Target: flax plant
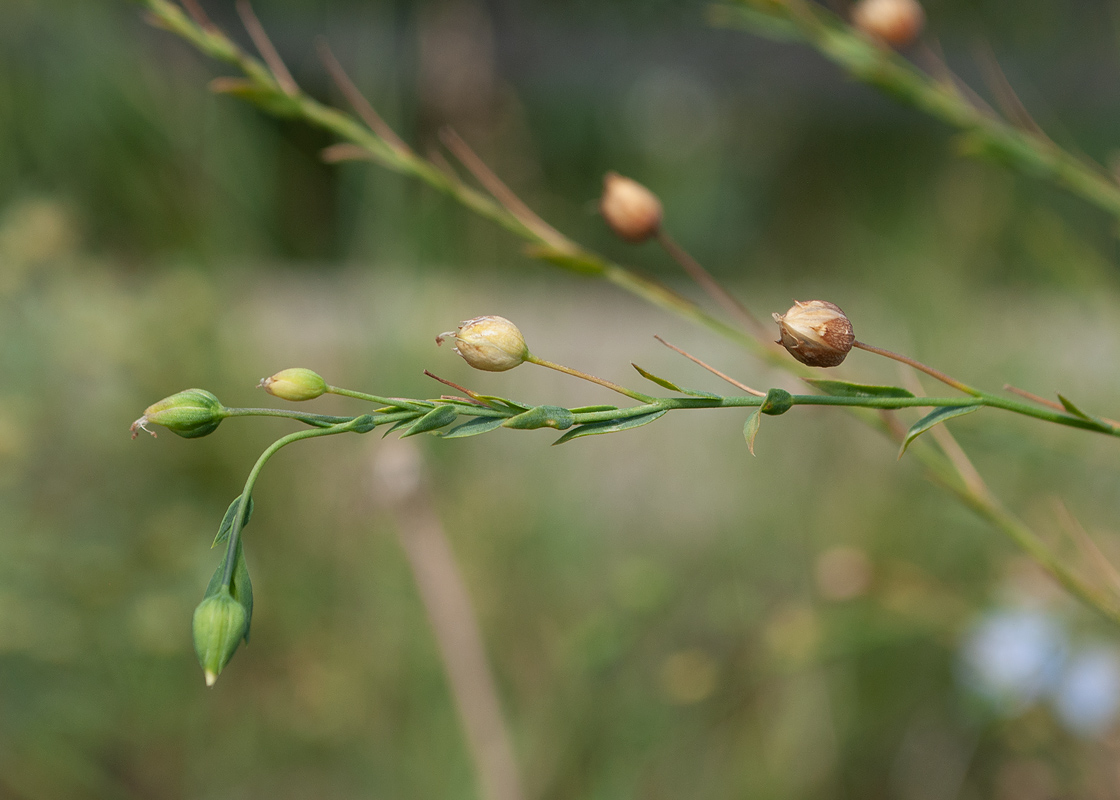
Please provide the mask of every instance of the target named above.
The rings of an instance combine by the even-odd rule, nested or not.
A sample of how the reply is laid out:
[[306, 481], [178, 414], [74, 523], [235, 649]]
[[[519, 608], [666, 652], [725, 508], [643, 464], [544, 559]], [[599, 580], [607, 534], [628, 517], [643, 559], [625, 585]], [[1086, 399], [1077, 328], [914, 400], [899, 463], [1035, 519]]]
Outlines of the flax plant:
[[[857, 340], [853, 323], [834, 303], [820, 299], [801, 302], [774, 318], [777, 329], [765, 326], [668, 235], [662, 207], [654, 194], [630, 179], [608, 175], [600, 210], [611, 229], [628, 242], [657, 241], [736, 323], [727, 323], [661, 285], [580, 246], [538, 217], [452, 131], [445, 132], [443, 143], [487, 191], [474, 189], [410, 149], [359, 94], [325, 44], [319, 48], [324, 64], [359, 116], [320, 103], [297, 87], [246, 2], [238, 7], [263, 61], [243, 51], [188, 0], [181, 7], [167, 0], [141, 0], [153, 23], [176, 34], [210, 56], [235, 67], [241, 75], [213, 80], [211, 90], [253, 102], [267, 113], [297, 119], [329, 131], [341, 141], [323, 154], [330, 160], [365, 159], [423, 182], [526, 242], [526, 255], [585, 276], [601, 279], [741, 345], [762, 362], [803, 378], [812, 391], [798, 395], [779, 388], [757, 389], [670, 344], [662, 343], [729, 382], [739, 391], [727, 395], [693, 390], [634, 365], [638, 375], [658, 387], [655, 395], [617, 384], [534, 355], [517, 325], [498, 315], [479, 316], [436, 338], [437, 343], [454, 340], [456, 352], [475, 368], [499, 373], [529, 363], [603, 386], [626, 398], [622, 404], [570, 407], [483, 394], [427, 373], [458, 393], [428, 398], [402, 398], [336, 387], [308, 368], [289, 368], [261, 381], [261, 387], [278, 399], [300, 402], [333, 393], [363, 405], [353, 416], [331, 416], [279, 408], [228, 408], [203, 389], [186, 390], [150, 406], [133, 426], [133, 435], [156, 424], [188, 438], [212, 434], [227, 417], [282, 416], [308, 427], [280, 438], [263, 452], [223, 519], [214, 542], [226, 548], [195, 617], [195, 643], [208, 685], [213, 683], [250, 629], [253, 598], [245, 561], [243, 532], [251, 517], [253, 489], [267, 461], [291, 443], [347, 433], [396, 432], [404, 438], [424, 433], [448, 440], [504, 430], [559, 430], [552, 444], [564, 444], [586, 436], [618, 433], [655, 422], [670, 412], [720, 411], [735, 416], [752, 453], [764, 417], [786, 415], [803, 406], [839, 406], [898, 443], [900, 456], [911, 451], [936, 483], [1012, 540], [1076, 597], [1111, 621], [1120, 624], [1120, 599], [1059, 559], [1034, 532], [1001, 505], [942, 425], [950, 419], [988, 409], [1109, 436], [1120, 436], [1120, 423], [1086, 412], [1060, 394], [1056, 403], [1014, 388], [1003, 394], [972, 386], [909, 357]], [[863, 79], [888, 88], [967, 132], [987, 147], [1011, 155], [1010, 163], [1061, 184], [1120, 217], [1120, 192], [1092, 167], [1046, 140], [981, 112], [953, 87], [929, 78], [883, 46], [817, 6], [797, 0], [748, 0], [739, 6], [722, 6], [720, 23], [740, 23], [808, 41]], [[855, 349], [901, 362], [950, 387], [952, 395], [925, 395], [904, 388], [822, 379], [816, 369], [838, 365]], [[888, 412], [909, 408], [929, 409], [920, 420], [903, 430]], [[926, 431], [933, 431], [936, 446], [913, 445]]]

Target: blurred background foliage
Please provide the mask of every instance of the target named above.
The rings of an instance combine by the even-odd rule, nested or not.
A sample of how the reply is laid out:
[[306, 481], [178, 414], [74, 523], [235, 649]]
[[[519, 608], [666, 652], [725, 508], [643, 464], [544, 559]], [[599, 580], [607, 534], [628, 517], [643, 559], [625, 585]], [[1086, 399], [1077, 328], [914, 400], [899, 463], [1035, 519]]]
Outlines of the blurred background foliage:
[[[134, 5], [73, 0], [7, 0], [0, 32], [0, 763], [0, 798], [478, 798], [478, 790], [424, 610], [371, 476], [377, 437], [334, 439], [288, 449], [266, 470], [246, 544], [258, 594], [253, 634], [214, 689], [205, 691], [189, 640], [190, 615], [219, 556], [208, 543], [258, 451], [288, 428], [280, 421], [230, 421], [207, 440], [128, 440], [127, 426], [152, 401], [192, 385], [208, 388], [230, 405], [263, 405], [255, 381], [285, 366], [311, 366], [337, 385], [402, 396], [437, 394], [423, 367], [482, 390], [536, 402], [610, 403], [599, 389], [527, 367], [506, 375], [475, 375], [431, 338], [467, 316], [497, 312], [516, 320], [539, 355], [635, 385], [629, 361], [690, 385], [724, 388], [652, 341], [656, 332], [753, 385], [792, 385], [716, 339], [608, 287], [526, 261], [515, 242], [420, 186], [367, 164], [323, 165], [324, 135], [204, 90], [220, 70], [165, 33], [147, 28]], [[801, 409], [765, 423], [751, 459], [735, 412], [676, 414], [642, 430], [549, 449], [546, 434], [499, 432], [471, 440], [422, 443], [436, 500], [478, 612], [529, 798], [1120, 798], [1120, 634], [1066, 598], [994, 532], [925, 481], [914, 463], [839, 412]], [[592, 211], [602, 174], [612, 168], [646, 183], [664, 199], [670, 231], [762, 316], [813, 296], [840, 303], [864, 340], [912, 354], [973, 384], [1065, 392], [1083, 406], [1115, 417], [1120, 321], [1115, 223], [1081, 202], [992, 165], [962, 160], [944, 127], [846, 80], [812, 52], [706, 27], [702, 3], [271, 0], [256, 8], [302, 87], [338, 101], [312, 51], [320, 32], [388, 121], [423, 153], [451, 123], [542, 216], [575, 238], [699, 298], [658, 250], [614, 242]], [[974, 48], [990, 47], [1038, 121], [1058, 142], [1110, 164], [1120, 125], [1116, 10], [1106, 4], [930, 0], [929, 28], [960, 75], [982, 88]], [[1114, 561], [1119, 557], [1116, 443], [985, 411], [951, 425], [1001, 498], [1074, 559], [1062, 503]], [[867, 382], [898, 382], [892, 366], [856, 352], [837, 374]], [[207, 12], [228, 31], [240, 31], [230, 3], [207, 1]]]

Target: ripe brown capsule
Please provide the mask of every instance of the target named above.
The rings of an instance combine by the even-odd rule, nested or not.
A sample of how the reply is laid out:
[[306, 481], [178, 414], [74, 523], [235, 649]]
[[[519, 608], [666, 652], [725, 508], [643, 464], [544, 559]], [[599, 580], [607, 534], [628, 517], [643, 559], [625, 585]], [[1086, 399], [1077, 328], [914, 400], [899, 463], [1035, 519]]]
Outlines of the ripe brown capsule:
[[640, 183], [610, 171], [604, 178], [604, 187], [600, 202], [599, 210], [607, 224], [616, 235], [630, 243], [641, 243], [656, 235], [660, 229], [663, 215], [662, 205], [656, 195]]
[[897, 48], [905, 47], [913, 42], [921, 32], [925, 21], [925, 14], [917, 0], [860, 0], [852, 10], [852, 23], [856, 28]]
[[797, 301], [783, 316], [774, 312], [773, 317], [780, 330], [779, 342], [798, 361], [813, 367], [831, 367], [841, 364], [855, 342], [853, 328], [850, 321], [839, 307], [827, 301], [814, 300], [805, 302]]

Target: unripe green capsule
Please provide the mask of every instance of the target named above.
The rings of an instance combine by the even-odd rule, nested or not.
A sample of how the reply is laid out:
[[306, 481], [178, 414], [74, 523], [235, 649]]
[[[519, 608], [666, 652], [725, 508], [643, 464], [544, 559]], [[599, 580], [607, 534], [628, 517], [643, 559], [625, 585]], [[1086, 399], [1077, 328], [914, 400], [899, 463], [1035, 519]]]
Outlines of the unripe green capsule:
[[247, 609], [231, 595], [228, 588], [222, 587], [217, 593], [204, 599], [196, 609], [193, 618], [193, 634], [196, 653], [203, 669], [207, 686], [212, 686], [224, 667], [229, 661], [245, 634], [248, 617]]
[[147, 427], [149, 423], [160, 425], [185, 438], [197, 438], [211, 434], [228, 414], [227, 410], [213, 394], [201, 389], [188, 389], [163, 399], [149, 406], [141, 417], [133, 423], [130, 430], [134, 439], [140, 430], [145, 430], [153, 436], [157, 435]]

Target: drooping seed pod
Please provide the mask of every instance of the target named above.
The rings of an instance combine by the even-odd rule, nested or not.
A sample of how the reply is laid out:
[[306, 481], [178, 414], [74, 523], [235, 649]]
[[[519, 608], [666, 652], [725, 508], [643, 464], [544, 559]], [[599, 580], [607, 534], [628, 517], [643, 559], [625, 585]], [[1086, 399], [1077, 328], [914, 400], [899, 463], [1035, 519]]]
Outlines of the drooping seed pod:
[[839, 307], [827, 301], [814, 300], [805, 302], [797, 301], [783, 316], [774, 312], [773, 317], [780, 330], [779, 342], [798, 361], [813, 367], [831, 367], [841, 364], [855, 342], [853, 328], [849, 319]]
[[204, 599], [195, 610], [192, 627], [196, 653], [203, 669], [206, 686], [213, 686], [222, 670], [228, 662], [246, 634], [248, 615], [246, 608], [232, 596], [229, 590], [223, 587], [216, 593]]
[[925, 14], [921, 5], [915, 0], [861, 0], [852, 9], [852, 23], [858, 29], [897, 48], [905, 47], [917, 39], [924, 26]]
[[262, 379], [258, 385], [272, 395], [284, 400], [293, 401], [303, 401], [318, 398], [327, 391], [327, 385], [324, 379], [312, 370], [303, 368], [290, 368], [281, 371], [270, 377]]
[[147, 427], [149, 423], [160, 425], [185, 438], [198, 438], [213, 432], [228, 413], [217, 398], [210, 392], [199, 389], [189, 389], [163, 399], [149, 406], [141, 417], [131, 425], [130, 431], [134, 440], [141, 429], [155, 437], [155, 433]]
[[599, 207], [601, 215], [615, 234], [626, 241], [633, 243], [641, 243], [656, 235], [660, 229], [663, 215], [662, 205], [656, 195], [640, 183], [610, 171], [604, 178], [604, 186]]
[[442, 344], [445, 339], [454, 338], [456, 344], [455, 351], [471, 366], [480, 370], [496, 372], [509, 370], [523, 363], [529, 356], [529, 351], [520, 330], [509, 320], [499, 316], [488, 315], [478, 317], [462, 322], [456, 331], [445, 332], [436, 337], [437, 344]]

